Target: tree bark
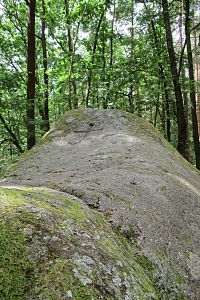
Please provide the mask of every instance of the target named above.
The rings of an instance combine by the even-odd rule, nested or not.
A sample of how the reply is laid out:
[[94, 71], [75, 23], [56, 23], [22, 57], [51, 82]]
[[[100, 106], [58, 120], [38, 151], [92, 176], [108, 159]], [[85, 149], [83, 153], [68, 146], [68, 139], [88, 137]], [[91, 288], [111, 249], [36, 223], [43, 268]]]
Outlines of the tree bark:
[[[134, 59], [135, 59], [134, 46], [135, 48], [134, 41], [134, 1], [132, 0], [131, 3], [131, 66], [134, 70], [135, 66]], [[130, 93], [129, 102], [129, 108], [130, 112], [134, 113], [133, 95], [134, 88], [133, 83], [133, 78], [131, 78], [130, 90], [129, 95]]]
[[[196, 54], [195, 63], [196, 63], [195, 72], [196, 70], [195, 74], [196, 84], [197, 85], [196, 92], [196, 100], [197, 114], [198, 127], [199, 137], [200, 140], [200, 95], [199, 88], [200, 84], [199, 69], [199, 56], [200, 55]], [[195, 40], [196, 48], [198, 47], [197, 45], [197, 41], [196, 32], [195, 33]]]
[[165, 28], [166, 34], [166, 38], [169, 58], [173, 83], [176, 102], [177, 123], [178, 127], [178, 142], [177, 149], [180, 153], [181, 155], [187, 159], [189, 158], [187, 140], [188, 142], [187, 129], [187, 125], [184, 112], [184, 108], [181, 88], [178, 76], [176, 61], [175, 53], [174, 48], [171, 28], [170, 21], [168, 2], [167, 0], [162, 0], [163, 14]]
[[[68, 101], [69, 109], [72, 109], [73, 106], [76, 110], [78, 108], [77, 93], [76, 83], [75, 79], [72, 79], [73, 72], [74, 58], [74, 54], [75, 48], [71, 32], [71, 24], [70, 15], [69, 2], [68, 0], [64, 0], [65, 6], [66, 18], [67, 28], [68, 44], [68, 48], [70, 60], [69, 76], [68, 83], [68, 89], [69, 97]], [[72, 91], [73, 89], [74, 97], [74, 101], [72, 101]]]
[[116, 0], [114, 0], [113, 5], [113, 15], [111, 27], [110, 43], [110, 66], [114, 65], [113, 64], [113, 60], [114, 48], [114, 40], [113, 42], [114, 30], [115, 17], [116, 9]]
[[[198, 49], [199, 45], [198, 46], [199, 33], [197, 36], [197, 33], [194, 29], [194, 38], [195, 56], [195, 72], [196, 90], [196, 100], [197, 116], [198, 126], [199, 140], [200, 138], [200, 94], [199, 89], [200, 85], [199, 68], [199, 53]], [[196, 3], [195, 10], [199, 15], [200, 7], [200, 3], [199, 1]], [[194, 23], [193, 26], [195, 26]]]
[[42, 0], [42, 19], [41, 23], [42, 27], [42, 34], [41, 38], [42, 42], [43, 60], [44, 76], [44, 84], [45, 88], [44, 95], [44, 115], [42, 127], [46, 133], [50, 128], [49, 115], [49, 94], [48, 87], [49, 83], [48, 70], [48, 61], [47, 52], [46, 33], [45, 34], [46, 26], [46, 13], [45, 4], [44, 0]]
[[113, 3], [113, 14], [111, 24], [111, 31], [109, 39], [110, 41], [110, 51], [109, 68], [110, 72], [107, 72], [107, 82], [106, 86], [107, 90], [106, 102], [109, 103], [110, 103], [111, 98], [113, 93], [111, 92], [111, 88], [113, 77], [112, 79], [113, 74], [112, 71], [114, 60], [114, 26], [115, 22], [116, 6], [116, 0], [114, 0]]
[[36, 4], [36, 0], [30, 0], [29, 3], [29, 9], [28, 30], [28, 51], [27, 55], [28, 55], [27, 69], [28, 73], [27, 94], [27, 106], [26, 110], [27, 116], [27, 148], [30, 149], [34, 146], [36, 141], [35, 134], [35, 16]]
[[92, 49], [92, 57], [91, 66], [89, 70], [88, 79], [88, 84], [86, 94], [86, 107], [90, 106], [89, 105], [89, 102], [91, 90], [92, 79], [93, 71], [93, 67], [95, 59], [95, 55], [97, 47], [99, 35], [100, 30], [102, 22], [103, 22], [103, 18], [106, 11], [107, 7], [109, 3], [109, 0], [106, 0], [104, 6], [103, 6], [101, 14], [97, 24], [97, 26], [95, 34], [94, 43]]
[[[182, 81], [182, 86], [183, 90], [182, 94], [183, 98], [184, 109], [186, 122], [187, 134], [188, 137], [189, 135], [189, 126], [188, 117], [189, 99], [188, 92], [186, 86], [186, 72], [185, 67], [182, 62], [182, 59], [184, 59], [180, 57], [178, 74], [179, 80]], [[179, 25], [180, 43], [180, 47], [181, 55], [182, 57], [184, 53], [183, 49], [185, 49], [185, 40], [183, 44], [183, 25], [184, 27], [183, 20], [183, 0], [179, 0]], [[188, 150], [190, 150], [189, 148], [189, 144], [188, 146]], [[189, 161], [190, 159], [190, 153], [189, 155]], [[189, 153], [191, 152], [189, 151], [188, 151]]]
[[[169, 99], [169, 95], [167, 87], [167, 84], [164, 71], [163, 65], [159, 62], [158, 61], [158, 65], [160, 72], [160, 76], [163, 88], [164, 94], [164, 114], [166, 114], [166, 124], [165, 128], [167, 140], [170, 142], [171, 140], [171, 129], [170, 112]], [[155, 26], [153, 20], [151, 20], [151, 23], [154, 36], [155, 46], [155, 47], [157, 51], [158, 58], [160, 58], [160, 52], [158, 48], [158, 39]], [[160, 62], [160, 59], [159, 60]]]
[[200, 146], [199, 141], [198, 124], [196, 110], [196, 96], [195, 85], [194, 72], [193, 61], [191, 44], [190, 31], [190, 22], [191, 24], [190, 15], [190, 5], [189, 0], [184, 0], [185, 8], [185, 29], [186, 39], [187, 51], [188, 67], [189, 73], [190, 87], [190, 91], [191, 111], [192, 120], [193, 136], [194, 147], [195, 153], [196, 166], [199, 170], [200, 168]]
[[[161, 62], [161, 51], [160, 49], [158, 36], [156, 30], [155, 23], [148, 10], [148, 8], [145, 2], [144, 1], [144, 5], [149, 15], [150, 19], [151, 26], [153, 34], [154, 40], [154, 44], [155, 54], [158, 58], [158, 65], [160, 78], [162, 85], [162, 89], [164, 94], [163, 101], [163, 121], [164, 119], [163, 126], [164, 132], [166, 133], [165, 136], [170, 143], [171, 139], [171, 129], [170, 110], [169, 95], [167, 85], [163, 64]], [[157, 111], [158, 107], [157, 106], [159, 102], [157, 100], [156, 103], [156, 111], [155, 116], [157, 116]], [[159, 99], [159, 95], [158, 98], [156, 99]]]

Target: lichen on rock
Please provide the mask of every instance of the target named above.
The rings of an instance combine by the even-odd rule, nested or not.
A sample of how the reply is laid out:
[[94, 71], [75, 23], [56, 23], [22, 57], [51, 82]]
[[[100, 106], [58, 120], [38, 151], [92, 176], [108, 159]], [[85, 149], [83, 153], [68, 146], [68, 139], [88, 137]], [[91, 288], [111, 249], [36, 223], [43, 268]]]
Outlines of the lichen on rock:
[[1, 251], [0, 263], [3, 274], [0, 284], [1, 288], [1, 294], [4, 300], [11, 299], [65, 299], [66, 297], [74, 299], [142, 299], [157, 299], [158, 291], [153, 278], [140, 266], [136, 246], [131, 247], [127, 241], [112, 230], [111, 226], [102, 214], [88, 210], [84, 203], [69, 199], [65, 193], [54, 193], [40, 190], [28, 189], [22, 187], [17, 189], [13, 188], [1, 188], [0, 201], [5, 204], [1, 207], [1, 217], [0, 221], [1, 233], [0, 247]]

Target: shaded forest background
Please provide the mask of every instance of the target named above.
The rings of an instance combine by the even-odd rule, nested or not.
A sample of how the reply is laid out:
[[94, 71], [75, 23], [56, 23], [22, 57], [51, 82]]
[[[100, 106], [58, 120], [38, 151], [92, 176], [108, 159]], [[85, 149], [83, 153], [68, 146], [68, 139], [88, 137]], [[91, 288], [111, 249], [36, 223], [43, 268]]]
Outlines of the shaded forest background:
[[97, 0], [23, 0], [0, 0], [0, 173], [14, 156], [32, 147], [49, 129], [51, 124], [67, 110], [86, 107], [110, 109], [122, 109], [138, 115], [146, 119], [156, 127], [178, 150], [183, 156], [194, 164], [200, 169], [200, 147], [199, 143], [200, 123], [200, 92], [199, 75], [200, 53], [199, 46], [200, 24], [200, 2], [187, 0], [173, 1]]

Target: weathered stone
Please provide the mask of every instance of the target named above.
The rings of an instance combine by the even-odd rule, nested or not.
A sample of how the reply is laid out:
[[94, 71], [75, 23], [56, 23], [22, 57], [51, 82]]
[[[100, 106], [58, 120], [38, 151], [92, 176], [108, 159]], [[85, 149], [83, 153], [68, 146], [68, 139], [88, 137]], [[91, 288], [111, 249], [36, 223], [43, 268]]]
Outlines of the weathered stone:
[[[86, 110], [69, 111], [63, 118], [59, 120], [44, 138], [43, 143], [18, 159], [1, 181], [0, 198], [0, 209], [1, 213], [0, 224], [2, 231], [0, 264], [7, 269], [0, 285], [0, 292], [4, 299], [23, 299], [139, 299], [167, 299], [174, 300], [189, 299], [200, 300], [200, 181], [199, 172], [181, 157], [175, 149], [170, 145], [146, 122], [128, 113], [112, 110]], [[15, 265], [14, 260], [18, 254], [23, 258]], [[10, 267], [6, 267], [9, 260]], [[19, 272], [19, 279], [15, 278]]]

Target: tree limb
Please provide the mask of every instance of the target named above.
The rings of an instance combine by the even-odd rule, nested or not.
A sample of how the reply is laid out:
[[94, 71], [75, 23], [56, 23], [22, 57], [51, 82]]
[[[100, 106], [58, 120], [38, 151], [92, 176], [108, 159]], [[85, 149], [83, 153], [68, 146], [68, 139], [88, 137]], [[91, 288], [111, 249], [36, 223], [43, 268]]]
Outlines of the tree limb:
[[[179, 62], [178, 77], [178, 78], [180, 77], [181, 69], [182, 69], [183, 57], [186, 45], [186, 41], [185, 39], [184, 44], [182, 48], [180, 57]], [[192, 28], [189, 33], [190, 33], [196, 29], [200, 26], [200, 22]]]
[[16, 146], [20, 153], [23, 153], [23, 151], [18, 140], [18, 139], [15, 134], [10, 128], [1, 114], [0, 115], [0, 120], [4, 126], [4, 127], [9, 134], [11, 138], [14, 145]]
[[23, 0], [26, 2], [27, 6], [31, 5], [30, 4], [28, 0]]

